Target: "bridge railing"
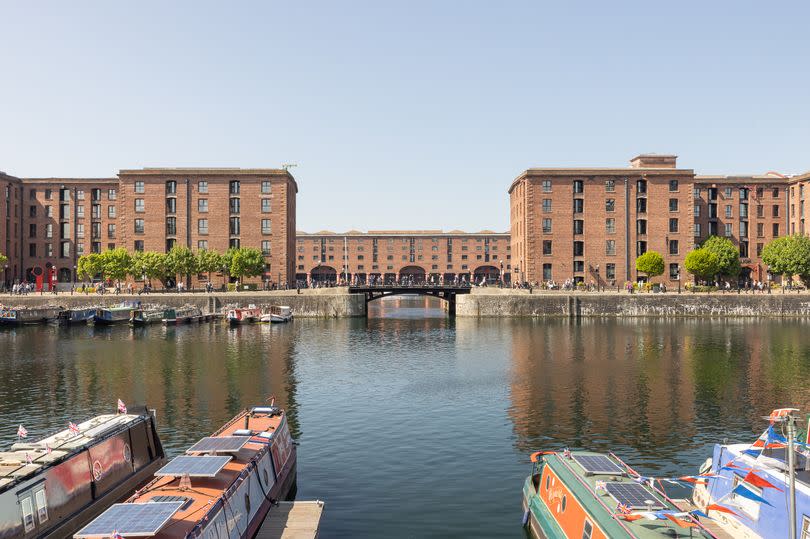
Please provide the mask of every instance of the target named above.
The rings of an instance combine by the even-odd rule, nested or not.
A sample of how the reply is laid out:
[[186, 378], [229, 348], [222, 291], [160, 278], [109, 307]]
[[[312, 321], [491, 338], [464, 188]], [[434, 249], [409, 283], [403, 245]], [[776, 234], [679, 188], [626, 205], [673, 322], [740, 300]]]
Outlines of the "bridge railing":
[[363, 284], [349, 285], [349, 288], [364, 289], [378, 289], [382, 290], [391, 289], [421, 289], [419, 290], [430, 289], [441, 290], [445, 289], [450, 290], [469, 289], [473, 286], [469, 283], [449, 284], [419, 283], [405, 283], [397, 284], [389, 283], [387, 284]]

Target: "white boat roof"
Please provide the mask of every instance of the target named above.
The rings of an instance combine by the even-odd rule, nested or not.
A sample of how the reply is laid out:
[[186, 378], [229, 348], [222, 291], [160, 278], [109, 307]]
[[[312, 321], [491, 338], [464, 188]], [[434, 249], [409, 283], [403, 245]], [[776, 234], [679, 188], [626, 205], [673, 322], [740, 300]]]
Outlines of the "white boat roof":
[[[0, 488], [23, 477], [37, 473], [40, 469], [80, 448], [110, 431], [138, 420], [141, 416], [133, 414], [104, 414], [77, 424], [81, 434], [73, 434], [68, 427], [57, 433], [37, 441], [21, 441], [13, 444], [9, 450], [0, 452]], [[31, 459], [32, 463], [27, 463], [27, 456]], [[49, 454], [47, 448], [52, 449]]]

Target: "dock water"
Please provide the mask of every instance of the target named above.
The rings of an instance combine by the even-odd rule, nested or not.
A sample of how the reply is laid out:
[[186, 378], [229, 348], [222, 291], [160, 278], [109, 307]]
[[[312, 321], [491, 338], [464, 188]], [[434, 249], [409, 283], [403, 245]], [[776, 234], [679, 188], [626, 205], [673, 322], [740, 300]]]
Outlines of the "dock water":
[[324, 502], [317, 500], [315, 501], [283, 501], [271, 509], [256, 535], [256, 539], [313, 539], [318, 537], [319, 526]]

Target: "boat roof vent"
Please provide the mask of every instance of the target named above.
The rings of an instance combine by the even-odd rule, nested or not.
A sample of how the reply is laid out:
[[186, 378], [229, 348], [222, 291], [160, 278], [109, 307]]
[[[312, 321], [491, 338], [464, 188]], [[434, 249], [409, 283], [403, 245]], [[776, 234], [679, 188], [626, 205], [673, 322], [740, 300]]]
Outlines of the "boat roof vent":
[[279, 408], [275, 406], [256, 406], [251, 409], [251, 413], [258, 414], [266, 414], [272, 416], [278, 415], [281, 413]]
[[234, 437], [235, 436], [251, 436], [253, 435], [253, 431], [249, 429], [238, 429], [233, 432]]

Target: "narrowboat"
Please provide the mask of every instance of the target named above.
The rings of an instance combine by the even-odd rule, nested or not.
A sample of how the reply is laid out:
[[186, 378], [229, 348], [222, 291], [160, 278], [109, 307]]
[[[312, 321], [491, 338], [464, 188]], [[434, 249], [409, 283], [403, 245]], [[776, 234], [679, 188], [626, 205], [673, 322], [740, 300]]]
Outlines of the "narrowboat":
[[164, 452], [157, 433], [154, 413], [143, 408], [125, 413], [101, 415], [36, 442], [19, 442], [12, 445], [10, 450], [0, 453], [0, 538], [69, 537], [113, 504], [125, 498], [135, 489], [149, 481], [156, 470], [165, 464]]
[[733, 537], [746, 539], [763, 538], [806, 538], [810, 532], [810, 439], [797, 440], [795, 423], [798, 409], [787, 408], [775, 410], [766, 419], [771, 422], [761, 436], [752, 443], [718, 444], [714, 446], [712, 457], [708, 459], [701, 468], [700, 473], [717, 476], [716, 480], [695, 487], [693, 497], [694, 504], [706, 513]]
[[140, 301], [134, 301], [132, 302], [123, 302], [118, 306], [102, 308], [97, 309], [94, 315], [93, 322], [97, 325], [106, 325], [129, 322], [131, 317], [131, 311], [140, 307]]
[[201, 321], [202, 317], [202, 311], [198, 307], [190, 305], [186, 305], [176, 309], [172, 308], [166, 309], [162, 321], [163, 325], [177, 325]]
[[271, 405], [254, 407], [239, 414], [211, 436], [202, 439], [156, 472], [153, 480], [122, 503], [114, 505], [85, 527], [74, 534], [75, 538], [123, 536], [150, 536], [157, 539], [180, 538], [253, 538], [268, 513], [272, 516], [276, 503], [294, 495], [296, 478], [296, 452], [283, 410]]
[[139, 309], [133, 309], [131, 312], [130, 323], [134, 326], [143, 326], [151, 324], [160, 323], [164, 319], [166, 308], [153, 308], [147, 309], [141, 308]]
[[54, 306], [46, 306], [42, 307], [28, 307], [6, 308], [0, 308], [0, 324], [5, 325], [14, 325], [14, 326], [46, 323], [57, 319], [62, 308]]
[[228, 310], [227, 313], [226, 318], [229, 324], [235, 325], [258, 322], [261, 316], [261, 310], [251, 303], [247, 308], [233, 308]]
[[532, 457], [532, 473], [525, 481], [523, 489], [524, 524], [533, 537], [544, 538], [608, 539], [631, 538], [714, 537], [697, 519], [696, 513], [683, 511], [661, 490], [654, 487], [647, 478], [643, 478], [614, 455], [587, 451], [566, 451], [536, 452]]
[[64, 310], [61, 310], [58, 315], [58, 323], [62, 325], [86, 324], [90, 321], [92, 321], [97, 309], [96, 307], [91, 307], [87, 308], [76, 308]]
[[271, 306], [269, 310], [260, 316], [260, 321], [264, 323], [285, 323], [291, 321], [293, 317], [292, 310], [289, 306]]

